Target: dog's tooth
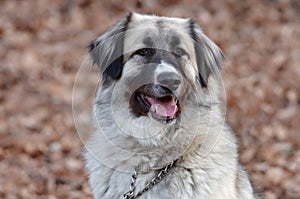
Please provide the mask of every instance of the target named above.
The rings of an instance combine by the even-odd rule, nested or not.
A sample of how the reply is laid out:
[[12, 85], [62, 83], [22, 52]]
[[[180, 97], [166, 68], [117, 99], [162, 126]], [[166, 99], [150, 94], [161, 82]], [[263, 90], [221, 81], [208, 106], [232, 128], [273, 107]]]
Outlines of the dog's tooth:
[[152, 105], [151, 108], [150, 108], [153, 113], [156, 113], [156, 107]]

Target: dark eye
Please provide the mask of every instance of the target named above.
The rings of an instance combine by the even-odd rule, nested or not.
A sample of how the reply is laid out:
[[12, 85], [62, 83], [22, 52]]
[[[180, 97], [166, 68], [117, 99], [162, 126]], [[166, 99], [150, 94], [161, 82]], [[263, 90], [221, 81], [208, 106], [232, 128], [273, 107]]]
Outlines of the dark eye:
[[186, 54], [185, 50], [181, 48], [177, 47], [179, 48], [176, 48], [174, 53], [175, 55], [180, 57]]
[[155, 54], [154, 53], [154, 49], [150, 48], [143, 48], [138, 50], [133, 54], [136, 54], [142, 56], [147, 56]]

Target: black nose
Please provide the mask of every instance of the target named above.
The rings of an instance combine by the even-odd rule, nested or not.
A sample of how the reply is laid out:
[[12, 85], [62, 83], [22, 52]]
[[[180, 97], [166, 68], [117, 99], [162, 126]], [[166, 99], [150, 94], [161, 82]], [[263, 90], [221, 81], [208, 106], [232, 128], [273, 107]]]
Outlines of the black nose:
[[181, 82], [181, 79], [179, 75], [173, 72], [165, 72], [158, 75], [157, 80], [159, 84], [166, 87], [172, 91], [175, 91], [179, 86]]

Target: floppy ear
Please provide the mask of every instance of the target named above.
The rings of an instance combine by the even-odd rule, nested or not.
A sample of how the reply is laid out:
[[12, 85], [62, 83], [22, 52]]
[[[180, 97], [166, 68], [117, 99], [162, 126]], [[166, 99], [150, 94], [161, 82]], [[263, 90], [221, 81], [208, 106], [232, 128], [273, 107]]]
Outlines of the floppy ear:
[[199, 25], [197, 24], [192, 20], [190, 20], [190, 30], [191, 36], [194, 41], [194, 45], [199, 75], [198, 77], [200, 84], [201, 82], [202, 87], [207, 87], [209, 75], [216, 75], [218, 74], [218, 70], [220, 69], [223, 62], [223, 55], [219, 47], [204, 34], [201, 29]]
[[89, 45], [90, 50], [90, 54], [92, 58], [94, 64], [97, 64], [103, 74], [105, 79], [109, 76], [113, 79], [118, 79], [121, 77], [123, 65], [123, 45], [126, 29], [127, 31], [127, 26], [130, 21], [132, 13], [127, 16], [114, 25], [111, 29], [95, 40]]

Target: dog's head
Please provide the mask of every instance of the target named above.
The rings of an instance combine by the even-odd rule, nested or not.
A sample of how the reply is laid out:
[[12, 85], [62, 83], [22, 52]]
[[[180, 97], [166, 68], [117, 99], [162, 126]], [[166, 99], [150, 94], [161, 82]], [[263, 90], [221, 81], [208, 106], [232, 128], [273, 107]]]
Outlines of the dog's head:
[[204, 117], [207, 117], [207, 109], [217, 101], [216, 78], [223, 59], [220, 49], [209, 39], [203, 33], [199, 26], [191, 19], [172, 18], [144, 15], [132, 13], [116, 24], [107, 32], [91, 43], [90, 48], [91, 57], [102, 73], [102, 81], [95, 105], [96, 119], [101, 128], [110, 128], [114, 126], [121, 132], [134, 137], [139, 137], [142, 143], [151, 144], [166, 144], [174, 136], [176, 131], [182, 127], [185, 122], [185, 128], [194, 128], [190, 126], [196, 125], [198, 120], [207, 120], [207, 118], [199, 118], [203, 112]]

